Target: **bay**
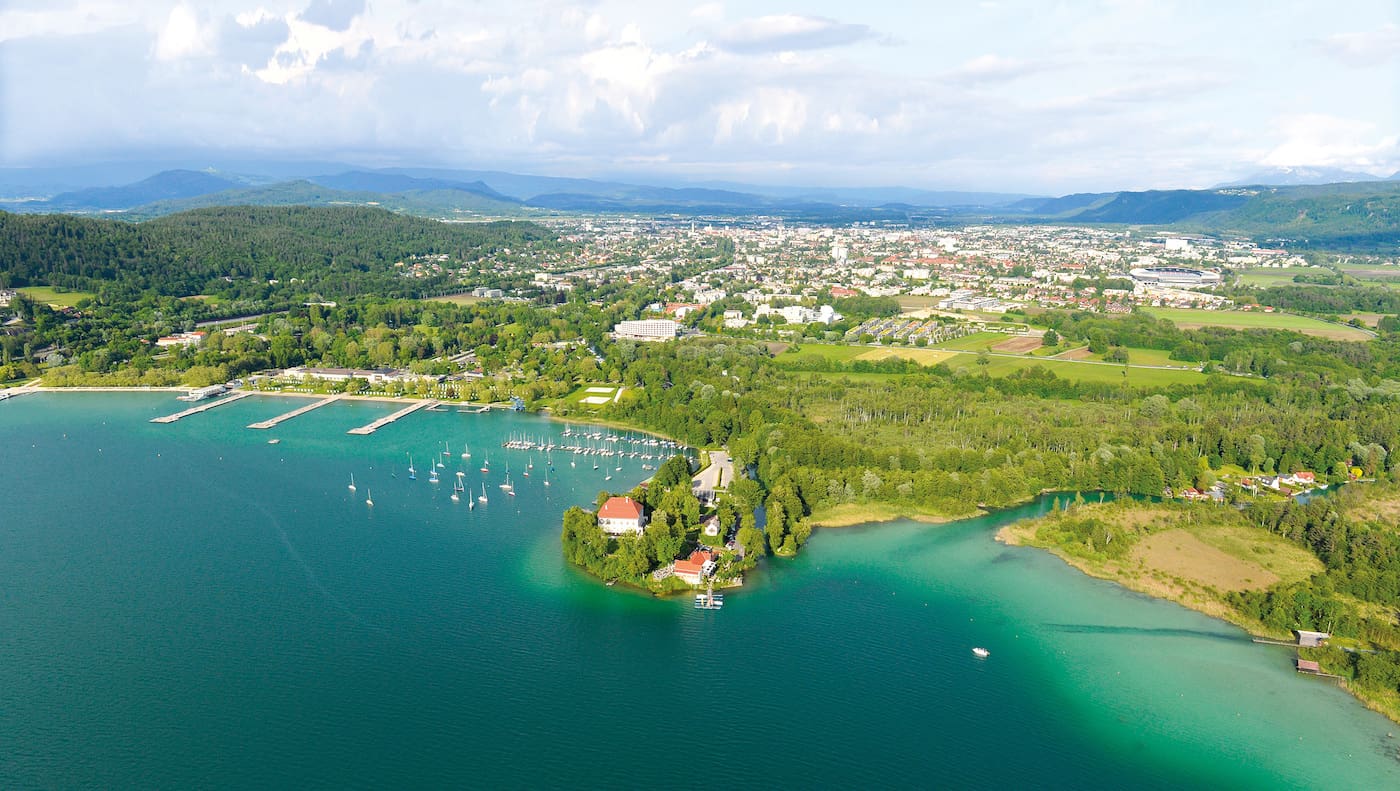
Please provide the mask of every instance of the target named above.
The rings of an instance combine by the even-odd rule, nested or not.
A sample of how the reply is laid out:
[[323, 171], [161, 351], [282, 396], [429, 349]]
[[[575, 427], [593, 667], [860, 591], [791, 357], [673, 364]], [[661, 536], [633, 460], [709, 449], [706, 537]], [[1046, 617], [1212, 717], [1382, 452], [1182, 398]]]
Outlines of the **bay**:
[[[638, 459], [618, 471], [555, 454], [550, 487], [543, 487], [544, 458], [501, 447], [512, 435], [557, 436], [565, 426], [529, 415], [420, 412], [364, 438], [344, 433], [395, 409], [386, 403], [336, 403], [264, 432], [243, 428], [304, 402], [254, 397], [164, 426], [147, 421], [182, 407], [167, 394], [40, 394], [0, 402], [0, 779], [5, 787], [639, 787], [706, 782], [729, 787], [1066, 787], [1375, 788], [1400, 786], [1395, 727], [1328, 683], [1294, 674], [1287, 651], [1254, 645], [1235, 627], [1079, 574], [1048, 554], [993, 542], [996, 527], [1047, 507], [1044, 503], [940, 527], [903, 522], [818, 532], [799, 559], [771, 562], [715, 612], [602, 585], [562, 563], [557, 540], [561, 510], [646, 477]], [[459, 467], [474, 497], [485, 483], [490, 502], [473, 510], [447, 498]], [[443, 484], [426, 482], [431, 458], [446, 462]], [[518, 497], [497, 489], [509, 463]], [[410, 452], [420, 476], [406, 479]]]

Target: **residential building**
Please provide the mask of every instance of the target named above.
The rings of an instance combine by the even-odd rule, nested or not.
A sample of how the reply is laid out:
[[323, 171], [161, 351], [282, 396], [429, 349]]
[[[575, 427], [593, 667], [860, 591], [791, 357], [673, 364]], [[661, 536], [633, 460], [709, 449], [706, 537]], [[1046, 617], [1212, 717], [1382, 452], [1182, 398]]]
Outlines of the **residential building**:
[[673, 569], [674, 575], [692, 585], [700, 585], [713, 574], [716, 567], [713, 552], [707, 549], [697, 549], [684, 559], [679, 559], [674, 562]]
[[640, 535], [645, 527], [646, 521], [643, 505], [629, 497], [610, 497], [598, 511], [598, 524], [605, 533], [616, 536], [628, 534]]
[[638, 320], [622, 321], [615, 325], [613, 333], [616, 338], [649, 341], [661, 341], [673, 339], [677, 337], [680, 325], [675, 321], [667, 319], [644, 319]]

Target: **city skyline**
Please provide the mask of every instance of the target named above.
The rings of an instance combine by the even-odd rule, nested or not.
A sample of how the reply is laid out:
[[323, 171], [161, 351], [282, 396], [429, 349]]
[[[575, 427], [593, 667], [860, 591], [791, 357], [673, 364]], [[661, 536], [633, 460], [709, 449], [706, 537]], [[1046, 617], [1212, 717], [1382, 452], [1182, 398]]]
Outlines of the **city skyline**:
[[1056, 193], [1079, 191], [1210, 186], [1281, 168], [1327, 168], [1386, 177], [1400, 169], [1400, 106], [1384, 98], [1400, 94], [1400, 11], [1387, 2], [1330, 7], [1252, 3], [1222, 10], [1195, 3], [976, 4], [915, 10], [879, 2], [851, 6], [829, 2], [728, 4], [528, 3], [511, 9], [440, 2], [222, 0], [212, 3], [17, 2], [0, 12], [0, 166], [19, 167], [221, 152], [348, 161], [365, 165], [435, 165], [602, 178], [682, 182], [729, 181], [810, 186], [876, 186]]

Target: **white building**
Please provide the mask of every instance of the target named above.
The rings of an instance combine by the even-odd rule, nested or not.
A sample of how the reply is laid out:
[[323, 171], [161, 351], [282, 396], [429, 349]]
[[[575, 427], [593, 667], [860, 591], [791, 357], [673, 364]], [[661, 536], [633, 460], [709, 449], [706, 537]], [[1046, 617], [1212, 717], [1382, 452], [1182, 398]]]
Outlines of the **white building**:
[[599, 510], [597, 515], [599, 527], [608, 535], [641, 534], [646, 524], [646, 518], [641, 504], [629, 497], [610, 497]]
[[619, 322], [614, 328], [613, 333], [616, 338], [649, 341], [661, 341], [673, 339], [677, 337], [680, 325], [675, 321], [667, 319], [643, 319]]

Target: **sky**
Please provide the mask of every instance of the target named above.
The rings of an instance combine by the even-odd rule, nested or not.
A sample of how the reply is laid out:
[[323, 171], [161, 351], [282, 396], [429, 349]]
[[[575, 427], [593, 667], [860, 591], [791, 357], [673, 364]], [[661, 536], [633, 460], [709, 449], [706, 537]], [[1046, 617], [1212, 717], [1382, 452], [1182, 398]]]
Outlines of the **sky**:
[[1338, 168], [1387, 176], [1400, 170], [1400, 2], [1103, 0], [1099, 2], [1010, 1], [696, 2], [361, 0], [0, 0], [0, 167], [64, 165], [184, 152], [329, 159], [369, 166], [445, 166], [634, 180], [994, 190], [1039, 193], [1208, 186], [1283, 166]]

